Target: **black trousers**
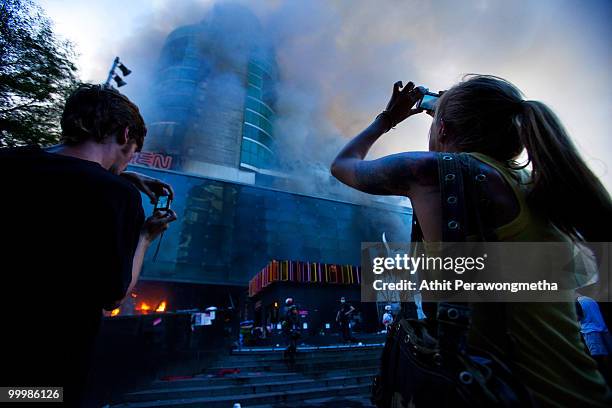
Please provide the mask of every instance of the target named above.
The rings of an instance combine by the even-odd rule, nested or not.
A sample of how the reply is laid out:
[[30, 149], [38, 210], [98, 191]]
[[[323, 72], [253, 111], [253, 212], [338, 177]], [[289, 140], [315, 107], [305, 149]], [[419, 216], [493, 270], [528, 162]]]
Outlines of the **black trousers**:
[[348, 342], [353, 340], [354, 339], [351, 333], [351, 331], [350, 326], [348, 321], [342, 322], [341, 320], [340, 324], [340, 328], [343, 341]]

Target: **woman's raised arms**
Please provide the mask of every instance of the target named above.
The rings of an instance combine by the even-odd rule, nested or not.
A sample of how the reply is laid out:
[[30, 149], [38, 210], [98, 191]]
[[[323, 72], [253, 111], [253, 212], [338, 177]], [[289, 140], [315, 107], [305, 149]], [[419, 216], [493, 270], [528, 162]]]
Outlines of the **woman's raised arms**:
[[410, 196], [418, 186], [437, 184], [437, 167], [435, 153], [429, 152], [414, 152], [400, 153], [369, 161], [364, 160], [370, 148], [378, 138], [392, 127], [408, 117], [422, 111], [412, 108], [423, 95], [423, 88], [415, 88], [411, 81], [402, 90], [400, 82], [395, 82], [393, 90], [393, 94], [384, 112], [377, 116], [374, 122], [349, 142], [341, 151], [331, 165], [331, 172], [338, 180], [351, 187], [367, 193], [381, 195], [395, 195]]

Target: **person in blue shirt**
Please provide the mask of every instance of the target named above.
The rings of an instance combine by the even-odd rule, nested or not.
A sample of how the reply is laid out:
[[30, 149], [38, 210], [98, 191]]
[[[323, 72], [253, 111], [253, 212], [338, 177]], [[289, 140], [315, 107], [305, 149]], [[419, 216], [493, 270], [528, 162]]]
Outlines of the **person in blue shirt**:
[[582, 336], [590, 354], [597, 363], [600, 370], [610, 385], [611, 378], [609, 356], [612, 351], [612, 337], [604, 320], [599, 307], [596, 301], [590, 297], [581, 295], [577, 297], [577, 301], [578, 305], [577, 310], [580, 323]]

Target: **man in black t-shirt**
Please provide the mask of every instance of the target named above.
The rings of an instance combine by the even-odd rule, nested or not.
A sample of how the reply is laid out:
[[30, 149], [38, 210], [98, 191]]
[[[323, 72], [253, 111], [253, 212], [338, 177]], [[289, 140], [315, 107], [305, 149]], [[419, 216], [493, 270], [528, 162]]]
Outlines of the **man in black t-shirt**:
[[139, 192], [134, 185], [140, 188], [153, 199], [160, 194], [172, 194], [171, 186], [133, 173], [124, 177], [120, 176], [134, 153], [142, 147], [146, 129], [137, 107], [117, 91], [99, 86], [84, 85], [72, 94], [66, 104], [61, 121], [63, 143], [48, 151], [35, 147], [0, 149], [0, 176], [3, 194], [0, 203], [3, 243], [0, 247], [1, 271], [0, 307], [2, 311], [1, 386], [64, 386], [64, 401], [77, 407], [86, 379], [90, 352], [101, 321], [102, 309], [113, 310], [136, 284], [146, 250], [152, 242], [176, 217], [173, 211], [159, 212], [145, 220]]

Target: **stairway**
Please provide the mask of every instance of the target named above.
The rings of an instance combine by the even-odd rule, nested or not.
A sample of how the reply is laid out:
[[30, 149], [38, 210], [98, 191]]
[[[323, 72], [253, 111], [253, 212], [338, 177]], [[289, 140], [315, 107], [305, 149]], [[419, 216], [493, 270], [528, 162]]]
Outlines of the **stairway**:
[[359, 408], [371, 407], [369, 400], [370, 386], [379, 364], [382, 344], [371, 344], [358, 346], [298, 347], [294, 363], [290, 367], [283, 359], [282, 349], [258, 348], [242, 350], [220, 358], [216, 366], [208, 368], [205, 372], [191, 377], [169, 380], [157, 380], [147, 388], [124, 395], [122, 402], [112, 408], [169, 407], [183, 407], [232, 408], [234, 403], [240, 403], [242, 408], [308, 408], [312, 407]]

